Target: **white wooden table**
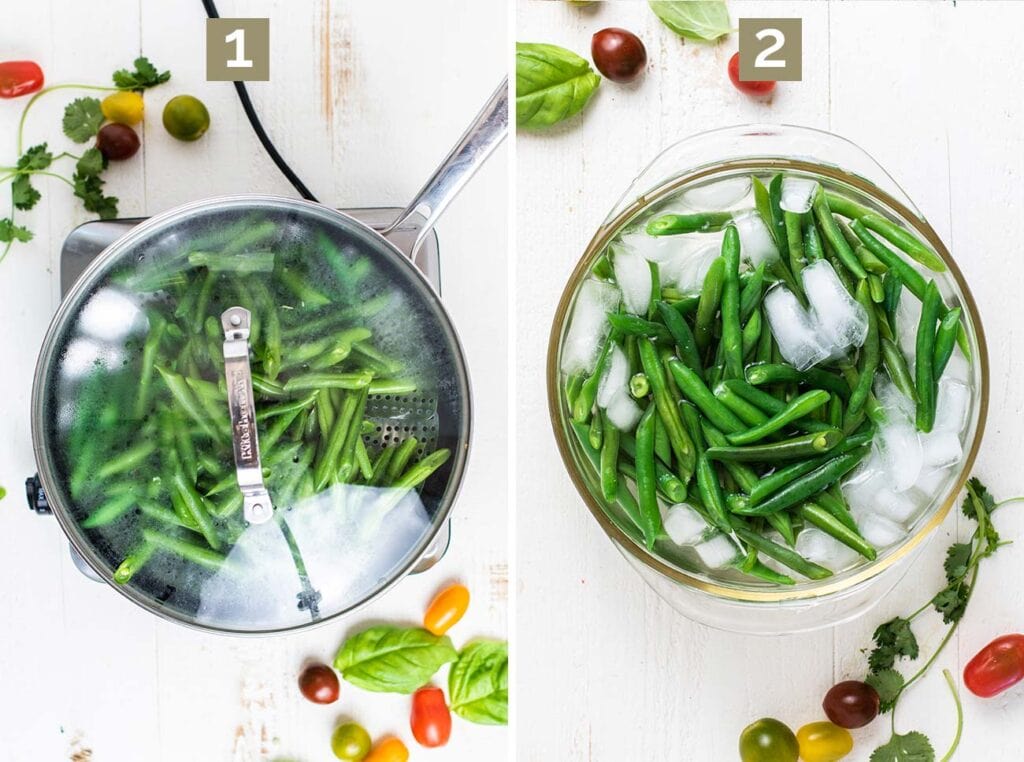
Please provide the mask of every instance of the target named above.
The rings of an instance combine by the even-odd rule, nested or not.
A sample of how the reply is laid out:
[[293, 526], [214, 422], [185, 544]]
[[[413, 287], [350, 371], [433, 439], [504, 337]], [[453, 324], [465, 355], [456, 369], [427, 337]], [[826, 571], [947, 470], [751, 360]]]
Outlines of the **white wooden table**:
[[[37, 233], [33, 243], [17, 247], [0, 268], [0, 481], [10, 492], [0, 504], [0, 761], [9, 762], [73, 760], [77, 762], [329, 760], [329, 736], [340, 716], [357, 719], [375, 736], [397, 732], [414, 748], [414, 758], [467, 761], [498, 758], [507, 743], [507, 730], [470, 725], [456, 718], [452, 741], [445, 750], [417, 753], [408, 728], [408, 697], [369, 694], [345, 685], [340, 702], [324, 709], [300, 698], [294, 681], [305, 658], [329, 660], [349, 629], [376, 620], [417, 621], [434, 591], [450, 580], [464, 580], [475, 597], [469, 613], [451, 634], [460, 643], [476, 636], [504, 637], [506, 628], [507, 554], [506, 332], [507, 149], [500, 149], [439, 224], [445, 301], [464, 340], [476, 394], [475, 441], [469, 474], [455, 512], [452, 549], [432, 572], [405, 581], [376, 605], [346, 621], [290, 637], [240, 639], [206, 636], [158, 620], [75, 570], [57, 523], [27, 511], [20, 484], [34, 469], [29, 429], [30, 382], [37, 350], [58, 300], [58, 254], [63, 237], [88, 216], [59, 181], [41, 180], [45, 200], [22, 218]], [[321, 200], [335, 206], [404, 205], [459, 136], [505, 72], [506, 12], [472, 0], [384, 3], [331, 0], [220, 0], [221, 16], [271, 17], [272, 81], [250, 86], [252, 97], [278, 147]], [[174, 77], [149, 95], [140, 155], [109, 170], [109, 192], [121, 198], [122, 216], [149, 215], [200, 197], [237, 192], [294, 193], [260, 149], [228, 83], [205, 82], [203, 11], [199, 1], [113, 0], [99, 4], [57, 0], [50, 3], [3, 3], [0, 58], [41, 61], [49, 81], [104, 83], [141, 51]], [[213, 117], [210, 132], [194, 145], [176, 142], [159, 125], [162, 105], [177, 93], [193, 93], [206, 103]], [[34, 108], [27, 126], [27, 144], [47, 140], [58, 150], [72, 146], [60, 132], [61, 109], [76, 93], [51, 93]], [[14, 163], [16, 123], [24, 101], [0, 102], [0, 164]]]
[[[835, 680], [862, 677], [872, 628], [893, 615], [910, 612], [942, 585], [941, 559], [960, 522], [952, 515], [906, 578], [878, 608], [859, 621], [814, 634], [766, 640], [723, 633], [688, 622], [648, 589], [604, 536], [565, 476], [549, 430], [543, 369], [549, 326], [561, 288], [589, 238], [634, 176], [666, 145], [707, 128], [754, 122], [792, 123], [827, 129], [854, 140], [889, 170], [949, 244], [981, 305], [992, 360], [991, 409], [984, 446], [976, 470], [998, 497], [1024, 492], [1019, 453], [1024, 442], [1019, 285], [1024, 281], [1022, 204], [1024, 200], [1024, 104], [1018, 94], [1024, 62], [1013, 54], [1024, 19], [1024, 4], [1008, 2], [729, 2], [734, 21], [740, 17], [803, 17], [804, 82], [782, 84], [768, 101], [751, 100], [734, 90], [725, 72], [737, 38], [712, 47], [679, 42], [641, 2], [608, 2], [580, 9], [561, 2], [521, 1], [518, 10], [516, 39], [561, 44], [589, 57], [591, 34], [606, 26], [622, 26], [642, 36], [651, 59], [643, 82], [625, 87], [606, 81], [583, 116], [543, 134], [520, 134], [516, 145], [518, 285], [515, 303], [517, 326], [517, 643], [520, 692], [518, 758], [525, 762], [642, 760], [735, 761], [738, 734], [746, 724], [762, 716], [776, 716], [794, 727], [823, 718], [820, 700]], [[1023, 542], [986, 563], [972, 606], [958, 634], [928, 677], [904, 697], [896, 727], [925, 731], [943, 755], [952, 737], [955, 711], [940, 672], [945, 666], [958, 677], [966, 661], [995, 635], [1024, 629]], [[965, 728], [958, 760], [1000, 762], [1020, 759], [1024, 689], [984, 702], [964, 692]], [[864, 762], [886, 732], [887, 720], [855, 733], [857, 746], [849, 761]], [[997, 520], [1005, 538], [1024, 537], [1024, 516], [1010, 507]], [[941, 632], [937, 615], [917, 627], [923, 650], [930, 653]]]

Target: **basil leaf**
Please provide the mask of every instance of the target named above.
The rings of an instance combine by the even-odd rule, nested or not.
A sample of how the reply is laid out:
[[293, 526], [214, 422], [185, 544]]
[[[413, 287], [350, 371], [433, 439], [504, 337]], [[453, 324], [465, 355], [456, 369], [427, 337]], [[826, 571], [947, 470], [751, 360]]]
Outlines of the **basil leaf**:
[[505, 725], [508, 721], [508, 655], [506, 642], [480, 641], [465, 646], [449, 675], [449, 698], [451, 710], [464, 719], [478, 724]]
[[526, 128], [541, 128], [548, 127], [575, 115], [583, 109], [600, 84], [600, 76], [593, 72], [588, 62], [569, 50], [553, 45], [538, 43], [516, 43], [516, 117], [518, 126]]
[[732, 31], [731, 21], [725, 2], [715, 2], [700, 0], [649, 0], [649, 5], [661, 21], [674, 32], [685, 38], [704, 41], [714, 41]]
[[870, 762], [935, 762], [935, 752], [927, 736], [917, 731], [913, 731], [904, 735], [894, 734], [889, 742], [878, 748], [871, 755]]
[[411, 694], [428, 683], [440, 667], [455, 660], [458, 655], [448, 636], [438, 637], [423, 629], [388, 626], [375, 626], [348, 638], [335, 657], [334, 665], [348, 682], [370, 691]]

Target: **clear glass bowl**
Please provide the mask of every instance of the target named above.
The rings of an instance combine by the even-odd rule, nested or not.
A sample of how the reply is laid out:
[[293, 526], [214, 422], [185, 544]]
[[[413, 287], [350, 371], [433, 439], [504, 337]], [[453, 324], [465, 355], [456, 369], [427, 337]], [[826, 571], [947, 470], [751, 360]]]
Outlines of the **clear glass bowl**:
[[[906, 572], [934, 530], [945, 518], [969, 475], [982, 438], [988, 405], [988, 362], [986, 345], [978, 309], [960, 270], [939, 237], [895, 181], [867, 153], [849, 141], [826, 132], [795, 126], [752, 125], [719, 129], [687, 138], [665, 150], [634, 180], [593, 237], [562, 292], [550, 336], [547, 373], [549, 407], [555, 436], [566, 468], [595, 519], [652, 588], [684, 615], [712, 626], [739, 632], [778, 634], [817, 629], [861, 615], [884, 596]], [[784, 588], [741, 576], [731, 569], [717, 570], [703, 566], [696, 554], [666, 553], [661, 542], [652, 553], [628, 531], [630, 520], [619, 506], [602, 498], [598, 474], [571, 431], [571, 416], [564, 399], [560, 356], [578, 291], [598, 258], [617, 235], [655, 211], [672, 205], [680, 193], [734, 175], [767, 174], [777, 172], [810, 176], [918, 234], [947, 263], [946, 273], [932, 273], [947, 304], [961, 307], [971, 354], [967, 376], [971, 394], [967, 427], [962, 436], [964, 458], [907, 527], [905, 539], [882, 551], [874, 562], [863, 561], [822, 581], [803, 580]]]

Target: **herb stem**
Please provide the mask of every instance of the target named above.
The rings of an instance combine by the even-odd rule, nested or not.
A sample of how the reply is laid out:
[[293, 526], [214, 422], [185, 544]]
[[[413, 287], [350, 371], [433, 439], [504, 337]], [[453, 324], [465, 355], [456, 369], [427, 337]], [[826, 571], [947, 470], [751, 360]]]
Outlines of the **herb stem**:
[[958, 747], [961, 740], [963, 727], [963, 713], [962, 706], [956, 686], [953, 679], [952, 675], [948, 669], [944, 669], [943, 673], [954, 700], [957, 714], [957, 726], [954, 738], [949, 749], [942, 758], [941, 762], [949, 762], [953, 757]]
[[70, 187], [75, 188], [75, 184], [67, 178], [59, 174], [46, 171], [34, 171], [32, 174], [56, 178], [59, 179], [69, 185]]
[[21, 156], [23, 152], [23, 135], [27, 114], [36, 101], [45, 94], [55, 91], [65, 89], [73, 89], [97, 91], [112, 92], [121, 89], [116, 87], [91, 85], [76, 83], [64, 83], [47, 87], [42, 89], [33, 95], [26, 105], [19, 120], [17, 142], [17, 155]]

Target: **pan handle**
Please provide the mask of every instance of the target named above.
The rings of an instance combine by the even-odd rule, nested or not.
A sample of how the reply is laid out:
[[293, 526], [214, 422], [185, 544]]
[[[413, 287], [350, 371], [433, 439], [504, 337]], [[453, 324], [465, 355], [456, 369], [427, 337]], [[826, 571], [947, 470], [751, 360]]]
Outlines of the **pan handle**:
[[382, 232], [385, 237], [415, 216], [420, 216], [423, 221], [415, 242], [407, 254], [414, 260], [420, 246], [442, 213], [462, 188], [506, 136], [508, 129], [508, 80], [506, 76], [466, 131], [441, 164], [395, 221]]

